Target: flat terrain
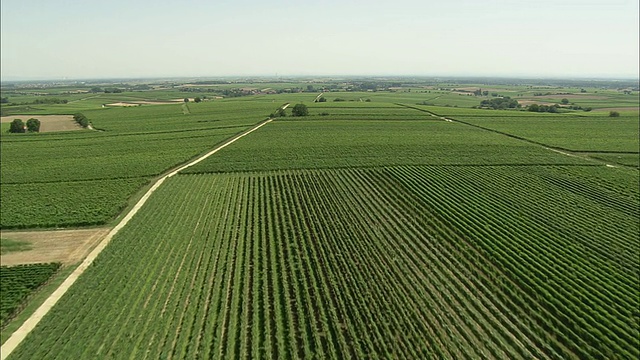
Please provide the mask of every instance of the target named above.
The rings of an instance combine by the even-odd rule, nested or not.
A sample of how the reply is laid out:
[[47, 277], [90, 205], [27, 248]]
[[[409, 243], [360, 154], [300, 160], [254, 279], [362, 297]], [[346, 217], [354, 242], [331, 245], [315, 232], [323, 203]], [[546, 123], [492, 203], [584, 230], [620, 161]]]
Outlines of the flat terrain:
[[[40, 111], [72, 113], [80, 108], [99, 131], [2, 135], [2, 210], [0, 226], [4, 229], [109, 224], [124, 210], [130, 211], [80, 267], [46, 302], [53, 307], [46, 316], [37, 312], [22, 328], [36, 325], [26, 338], [14, 337], [10, 359], [87, 358], [183, 359], [204, 358], [284, 359], [305, 358], [452, 358], [529, 359], [640, 358], [640, 326], [637, 320], [640, 268], [639, 126], [637, 89], [620, 83], [564, 86], [435, 83], [387, 84], [384, 90], [364, 80], [345, 83], [188, 84], [180, 88], [104, 94], [63, 94], [74, 101], [67, 104], [40, 105]], [[528, 112], [524, 109], [502, 110], [475, 109], [481, 100], [504, 96], [537, 104], [556, 104], [566, 97], [577, 109], [559, 108], [556, 114]], [[185, 104], [102, 108], [102, 104], [169, 101], [206, 95], [215, 101]], [[263, 121], [283, 103], [308, 105], [309, 117], [285, 116]], [[26, 112], [29, 102], [42, 101], [42, 95], [16, 91], [8, 99], [21, 103], [2, 111]], [[181, 168], [258, 123], [264, 125], [189, 168]], [[16, 248], [39, 248], [16, 237], [7, 255], [18, 254]], [[458, 90], [475, 91], [481, 88], [496, 94], [473, 96]], [[609, 118], [608, 108], [621, 109], [619, 118]], [[319, 91], [299, 91], [316, 87], [327, 101], [317, 102]], [[154, 195], [139, 197], [150, 183]]]
[[24, 122], [31, 118], [35, 118], [41, 121], [40, 132], [42, 133], [51, 132], [68, 131], [83, 130], [83, 128], [75, 122], [72, 115], [16, 115], [14, 116], [6, 116], [0, 117], [0, 123], [9, 123], [16, 119], [20, 119]]
[[7, 266], [22, 264], [42, 263], [59, 262], [65, 265], [71, 265], [82, 261], [91, 250], [108, 232], [109, 228], [98, 228], [94, 229], [66, 230], [44, 231], [30, 231], [0, 232], [1, 237], [28, 243], [30, 249], [25, 251], [17, 251], [4, 254], [0, 257], [0, 265]]
[[143, 105], [158, 105], [177, 104], [181, 104], [185, 102], [182, 100], [175, 100], [173, 101], [136, 101], [118, 102], [106, 104], [104, 105], [108, 106], [112, 106], [129, 107]]

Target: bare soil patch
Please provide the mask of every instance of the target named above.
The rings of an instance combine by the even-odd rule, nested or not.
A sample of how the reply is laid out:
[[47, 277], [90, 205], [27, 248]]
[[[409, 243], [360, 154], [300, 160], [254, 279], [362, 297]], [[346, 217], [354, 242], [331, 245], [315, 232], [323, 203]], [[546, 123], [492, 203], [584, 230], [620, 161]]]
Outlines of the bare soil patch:
[[557, 103], [541, 101], [527, 100], [517, 100], [520, 105], [525, 106], [533, 104], [544, 105], [554, 105]]
[[66, 265], [77, 263], [83, 260], [96, 245], [106, 236], [110, 229], [106, 228], [97, 228], [93, 229], [41, 231], [0, 232], [0, 237], [22, 241], [29, 243], [31, 249], [24, 251], [7, 253], [0, 256], [0, 265], [7, 266], [22, 264], [56, 262], [60, 262]]
[[489, 92], [508, 93], [512, 92], [512, 91], [504, 89], [479, 87], [457, 87], [454, 89], [460, 92], [473, 92], [477, 90], [487, 91]]
[[601, 95], [581, 94], [554, 94], [552, 95], [544, 95], [544, 96], [564, 98], [571, 99], [589, 99], [591, 100], [606, 99], [609, 97]]
[[599, 100], [608, 99], [609, 97], [601, 95], [585, 94], [558, 94], [550, 93], [552, 94], [530, 97], [532, 96], [528, 96], [527, 99], [534, 99], [539, 97], [542, 98], [560, 98], [558, 99], [566, 98], [569, 100], [573, 99], [584, 100]]
[[175, 104], [182, 103], [184, 99], [177, 99], [179, 100], [163, 101], [153, 101], [149, 100], [143, 101], [132, 101], [120, 102], [105, 104], [105, 106], [111, 106], [130, 107], [144, 105], [154, 105]]
[[82, 130], [83, 128], [75, 122], [72, 115], [14, 115], [10, 116], [6, 116], [0, 117], [0, 123], [9, 123], [16, 119], [21, 119], [25, 124], [29, 118], [34, 118], [40, 120], [41, 124], [40, 128], [40, 132], [54, 132], [63, 131]]
[[636, 107], [638, 106], [634, 107], [612, 107], [602, 108], [598, 108], [595, 110], [602, 111], [640, 111], [640, 107]]

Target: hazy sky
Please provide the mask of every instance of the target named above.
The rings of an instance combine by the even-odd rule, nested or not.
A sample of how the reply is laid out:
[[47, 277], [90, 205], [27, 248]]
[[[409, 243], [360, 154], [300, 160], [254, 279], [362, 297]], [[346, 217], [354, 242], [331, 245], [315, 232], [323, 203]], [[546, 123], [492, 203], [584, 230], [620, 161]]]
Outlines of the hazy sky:
[[637, 78], [639, 74], [639, 0], [403, 0], [384, 1], [370, 0], [273, 0], [269, 1], [247, 0], [190, 1], [140, 0], [82, 1], [64, 0], [1, 0], [1, 74], [3, 80], [20, 79], [204, 76], [265, 75], [376, 75], [578, 77], [616, 77]]

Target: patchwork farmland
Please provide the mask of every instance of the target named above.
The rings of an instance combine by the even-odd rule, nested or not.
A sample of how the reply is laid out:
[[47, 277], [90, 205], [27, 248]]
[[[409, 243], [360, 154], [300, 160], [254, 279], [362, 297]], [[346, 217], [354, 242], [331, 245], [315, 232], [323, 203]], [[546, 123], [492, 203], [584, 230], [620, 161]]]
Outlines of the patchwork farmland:
[[[9, 359], [85, 358], [174, 359], [213, 358], [542, 358], [639, 358], [640, 197], [638, 167], [638, 111], [625, 112], [613, 121], [604, 113], [531, 114], [527, 112], [456, 108], [419, 104], [421, 95], [380, 92], [370, 101], [313, 103], [314, 94], [260, 96], [191, 105], [189, 115], [175, 105], [85, 111], [101, 131], [3, 137], [2, 196], [17, 193], [13, 187], [29, 182], [42, 191], [27, 201], [34, 206], [26, 213], [17, 197], [3, 203], [2, 229], [39, 226], [108, 224], [156, 177], [257, 123], [284, 102], [307, 104], [309, 117], [279, 117], [203, 161], [166, 180], [11, 355]], [[70, 199], [66, 209], [82, 204], [105, 209], [103, 213], [59, 211], [57, 219], [44, 211], [58, 186], [90, 184], [105, 191], [100, 205], [88, 195]], [[62, 141], [71, 147], [48, 159], [33, 155], [36, 167], [4, 162], [4, 148], [12, 155], [31, 147], [45, 155]], [[63, 172], [88, 150], [91, 155], [72, 172]]]

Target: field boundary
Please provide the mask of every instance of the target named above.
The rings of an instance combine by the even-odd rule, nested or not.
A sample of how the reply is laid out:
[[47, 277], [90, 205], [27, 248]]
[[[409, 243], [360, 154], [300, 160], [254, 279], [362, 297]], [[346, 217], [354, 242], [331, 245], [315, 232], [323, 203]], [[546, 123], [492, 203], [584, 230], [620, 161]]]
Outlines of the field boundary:
[[[5, 360], [19, 345], [41, 320], [53, 307], [80, 276], [92, 263], [95, 259], [111, 240], [131, 219], [146, 202], [153, 192], [159, 188], [165, 180], [175, 175], [181, 171], [202, 161], [243, 137], [251, 133], [272, 121], [272, 118], [268, 118], [246, 131], [231, 138], [207, 153], [186, 164], [168, 172], [157, 180], [138, 201], [135, 205], [124, 217], [89, 254], [85, 259], [67, 278], [17, 330], [7, 340], [0, 349], [0, 360]], [[285, 104], [280, 108], [284, 109], [290, 104]]]
[[499, 134], [505, 136], [539, 146], [543, 148], [566, 156], [578, 158], [595, 162], [601, 163], [609, 167], [627, 167], [636, 168], [627, 165], [619, 164], [611, 164], [600, 159], [592, 158], [587, 156], [577, 155], [581, 152], [549, 145], [523, 137], [498, 130], [485, 127], [449, 117], [439, 115], [431, 111], [400, 103], [395, 103], [396, 105], [412, 109], [430, 114], [432, 117], [436, 117], [444, 121], [450, 122], [454, 122]]

